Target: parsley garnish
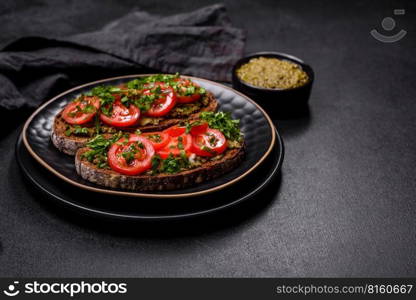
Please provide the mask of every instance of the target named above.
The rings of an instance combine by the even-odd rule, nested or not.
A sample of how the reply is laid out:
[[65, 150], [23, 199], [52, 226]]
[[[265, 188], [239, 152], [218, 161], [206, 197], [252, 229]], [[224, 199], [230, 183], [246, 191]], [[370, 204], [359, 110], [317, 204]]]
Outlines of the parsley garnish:
[[87, 147], [91, 149], [82, 154], [82, 158], [86, 158], [90, 162], [96, 164], [100, 168], [109, 168], [107, 160], [107, 152], [109, 147], [119, 139], [121, 139], [122, 133], [120, 132], [106, 139], [103, 135], [98, 134], [87, 143]]
[[183, 150], [184, 148], [183, 141], [183, 137], [181, 136], [178, 137], [178, 142], [177, 147], [178, 149]]
[[166, 173], [173, 174], [177, 173], [188, 167], [189, 163], [189, 162], [186, 156], [174, 157], [171, 153], [166, 159], [162, 161], [160, 168], [160, 172], [162, 173]]
[[222, 132], [227, 139], [233, 140], [240, 141], [242, 137], [242, 133], [240, 132], [239, 123], [241, 121], [232, 119], [231, 114], [227, 112], [201, 112], [200, 118], [208, 122], [210, 128], [217, 129]]
[[130, 164], [135, 158], [136, 153], [137, 155], [138, 150], [134, 144], [131, 144], [126, 151], [123, 151], [121, 155], [122, 155], [125, 160], [126, 160], [127, 164]]
[[152, 106], [153, 102], [159, 97], [155, 94], [151, 94], [149, 95], [143, 95], [141, 96], [133, 102], [135, 106], [137, 106], [141, 111], [145, 112], [149, 110]]
[[111, 116], [112, 112], [112, 104], [114, 103], [115, 99], [114, 95], [112, 94], [119, 93], [122, 91], [120, 88], [109, 85], [108, 86], [100, 85], [101, 86], [94, 87], [87, 95], [95, 96], [99, 98], [100, 99], [101, 109], [102, 113], [108, 116]]
[[201, 147], [201, 150], [205, 151], [212, 154], [216, 154], [216, 152], [212, 149], [204, 145], [204, 146]]
[[191, 129], [196, 126], [198, 126], [204, 123], [204, 122], [200, 121], [202, 120], [198, 120], [191, 123], [189, 122], [185, 122], [184, 124], [185, 130], [186, 133], [190, 133]]
[[170, 86], [172, 85], [175, 79], [179, 78], [179, 74], [177, 73], [175, 74], [170, 74], [166, 75], [164, 74], [160, 74], [144, 77], [137, 78], [127, 83], [127, 87], [130, 89], [143, 89], [143, 86], [146, 84], [158, 82], [163, 82]]
[[157, 174], [157, 171], [161, 162], [162, 161], [160, 156], [156, 154], [152, 157], [151, 161], [152, 165], [152, 172], [153, 174]]
[[162, 140], [162, 138], [160, 134], [148, 134], [150, 135], [145, 136], [149, 139], [157, 143], [160, 143]]
[[91, 105], [92, 104], [87, 104], [81, 111], [84, 113], [95, 113], [96, 109], [95, 106]]
[[70, 134], [83, 135], [88, 135], [89, 133], [88, 128], [86, 127], [82, 127], [78, 125], [74, 125], [74, 127], [69, 127], [68, 125], [66, 132], [65, 130], [65, 135], [68, 136], [72, 135]]
[[72, 133], [72, 132], [71, 128], [69, 128], [65, 131], [65, 135], [69, 137]]
[[152, 175], [157, 175], [155, 174], [163, 173], [174, 174], [180, 172], [185, 169], [189, 167], [189, 161], [184, 151], [182, 151], [180, 156], [176, 157], [171, 154], [165, 159], [161, 159], [159, 155], [156, 155], [152, 157]]
[[99, 116], [99, 114], [97, 114], [94, 116], [94, 120], [95, 132], [98, 136], [99, 132], [100, 134], [101, 128]]

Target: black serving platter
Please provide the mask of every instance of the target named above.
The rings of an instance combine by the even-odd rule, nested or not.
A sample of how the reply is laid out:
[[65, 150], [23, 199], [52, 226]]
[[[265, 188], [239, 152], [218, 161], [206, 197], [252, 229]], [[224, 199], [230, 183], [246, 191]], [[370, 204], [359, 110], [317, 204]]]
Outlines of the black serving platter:
[[283, 160], [284, 152], [283, 143], [277, 131], [274, 129], [277, 138], [270, 154], [262, 164], [247, 176], [233, 185], [212, 193], [191, 197], [173, 199], [161, 198], [150, 199], [97, 193], [95, 192], [75, 187], [69, 183], [60, 179], [44, 168], [40, 168], [38, 162], [32, 157], [23, 143], [22, 134], [17, 140], [15, 150], [17, 161], [25, 177], [42, 195], [45, 199], [67, 210], [86, 216], [109, 220], [132, 221], [160, 221], [181, 220], [204, 216], [222, 212], [246, 201], [255, 199], [258, 194], [270, 184], [279, 173]]
[[116, 85], [127, 82], [133, 78], [147, 75], [131, 75], [101, 80], [74, 88], [55, 97], [47, 102], [34, 112], [25, 125], [22, 132], [23, 142], [31, 156], [39, 163], [38, 167], [43, 167], [61, 180], [70, 184], [72, 189], [79, 188], [97, 193], [120, 196], [147, 198], [175, 198], [192, 197], [210, 193], [223, 189], [241, 180], [255, 170], [271, 153], [277, 137], [272, 121], [262, 108], [249, 98], [231, 88], [205, 79], [189, 77], [193, 80], [214, 94], [219, 103], [219, 110], [231, 112], [232, 116], [240, 120], [240, 126], [245, 138], [246, 150], [245, 159], [237, 168], [222, 176], [186, 189], [147, 193], [133, 192], [124, 190], [112, 189], [99, 186], [84, 180], [76, 173], [74, 165], [74, 158], [58, 151], [51, 142], [50, 137], [54, 117], [65, 105], [79, 94], [87, 91], [100, 84], [111, 84]]

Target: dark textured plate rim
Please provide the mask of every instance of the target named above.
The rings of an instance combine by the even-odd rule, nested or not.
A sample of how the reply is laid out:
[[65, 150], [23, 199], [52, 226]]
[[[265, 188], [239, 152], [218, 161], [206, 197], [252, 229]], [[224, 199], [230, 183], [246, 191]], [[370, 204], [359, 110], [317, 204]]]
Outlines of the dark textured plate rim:
[[[252, 198], [264, 189], [278, 173], [282, 166], [284, 155], [284, 145], [282, 139], [277, 136], [275, 148], [278, 146], [279, 155], [276, 159], [276, 163], [267, 178], [252, 190], [244, 195], [225, 204], [219, 206], [190, 213], [181, 213], [169, 215], [165, 214], [161, 215], [147, 215], [137, 214], [117, 213], [91, 208], [87, 206], [74, 203], [66, 199], [51, 192], [32, 177], [19, 159], [18, 158], [18, 163], [23, 172], [25, 177], [43, 193], [49, 197], [59, 201], [63, 205], [67, 206], [75, 211], [81, 211], [89, 215], [103, 218], [107, 218], [128, 221], [169, 221], [180, 220], [204, 216], [219, 212], [237, 205]], [[17, 157], [19, 157], [18, 150], [20, 135], [16, 141], [15, 150]], [[275, 127], [274, 130], [278, 136], [278, 134]]]
[[37, 155], [30, 145], [27, 138], [27, 130], [32, 120], [49, 104], [65, 95], [82, 88], [97, 84], [120, 79], [133, 78], [155, 75], [156, 74], [134, 74], [132, 75], [127, 75], [107, 78], [77, 86], [61, 93], [47, 101], [36, 110], [32, 114], [25, 123], [22, 133], [23, 142], [32, 157], [48, 170], [61, 179], [79, 188], [95, 192], [123, 196], [147, 198], [180, 198], [198, 196], [214, 192], [225, 188], [237, 182], [245, 177], [257, 168], [268, 156], [271, 152], [274, 146], [276, 138], [276, 133], [272, 121], [266, 112], [254, 101], [245, 95], [231, 88], [209, 80], [197, 77], [189, 76], [181, 76], [184, 77], [204, 81], [222, 88], [230, 90], [240, 96], [247, 101], [253, 104], [256, 108], [262, 112], [268, 123], [271, 131], [271, 140], [268, 148], [265, 154], [250, 168], [239, 176], [220, 185], [197, 192], [170, 194], [161, 194], [120, 191], [107, 189], [103, 187], [91, 187], [72, 180], [68, 178], [52, 167], [45, 161], [41, 157]]

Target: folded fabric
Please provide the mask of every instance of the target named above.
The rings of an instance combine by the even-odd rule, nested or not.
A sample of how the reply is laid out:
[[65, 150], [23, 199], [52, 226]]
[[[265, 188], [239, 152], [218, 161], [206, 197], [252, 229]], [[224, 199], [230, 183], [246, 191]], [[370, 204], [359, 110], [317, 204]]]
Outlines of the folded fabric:
[[14, 111], [25, 108], [31, 109], [60, 92], [79, 84], [108, 77], [147, 72], [180, 73], [221, 81], [229, 81], [233, 64], [242, 56], [245, 36], [242, 30], [231, 26], [224, 6], [217, 4], [191, 12], [165, 17], [151, 15], [142, 11], [135, 11], [106, 25], [101, 30], [64, 37], [23, 37], [5, 46], [0, 53], [0, 111]]

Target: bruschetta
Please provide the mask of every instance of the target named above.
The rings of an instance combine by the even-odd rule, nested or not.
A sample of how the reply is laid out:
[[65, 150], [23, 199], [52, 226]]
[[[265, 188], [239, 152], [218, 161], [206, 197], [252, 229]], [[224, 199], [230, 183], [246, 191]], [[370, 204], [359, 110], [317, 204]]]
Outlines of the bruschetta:
[[139, 130], [143, 132], [160, 131], [184, 121], [198, 118], [202, 112], [213, 112], [217, 110], [218, 104], [213, 94], [201, 87], [190, 79], [182, 77], [177, 74], [173, 75], [165, 75], [161, 74], [144, 77], [140, 77], [118, 86], [104, 85], [95, 87], [89, 92], [79, 95], [57, 114], [55, 118], [51, 135], [51, 139], [56, 148], [69, 155], [74, 155], [78, 149], [84, 147], [89, 140], [98, 134], [113, 134], [119, 131], [132, 132]]
[[238, 120], [233, 120], [228, 113], [220, 112], [203, 112], [198, 119], [188, 120], [160, 131], [148, 132], [120, 132], [113, 134], [98, 135], [89, 141], [86, 146], [78, 150], [75, 157], [75, 164], [77, 173], [86, 180], [102, 186], [137, 191], [157, 191], [183, 188], [215, 178], [237, 167], [244, 158], [244, 138], [240, 131]]

